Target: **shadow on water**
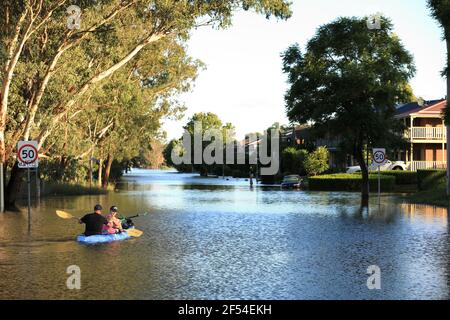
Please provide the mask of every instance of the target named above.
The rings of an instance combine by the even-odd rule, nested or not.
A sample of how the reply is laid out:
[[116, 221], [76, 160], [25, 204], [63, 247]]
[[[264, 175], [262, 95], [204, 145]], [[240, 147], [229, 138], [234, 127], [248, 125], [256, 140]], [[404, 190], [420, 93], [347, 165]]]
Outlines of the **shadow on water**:
[[[285, 191], [275, 188], [250, 187], [244, 179], [199, 178], [194, 175], [150, 170], [134, 170], [123, 179], [116, 192], [105, 195], [45, 198], [33, 211], [31, 236], [27, 234], [27, 212], [0, 214], [0, 272], [7, 275], [0, 287], [0, 298], [53, 299], [278, 299], [449, 299], [449, 229], [447, 209], [405, 203], [394, 195], [384, 194], [379, 207], [376, 199], [371, 199], [369, 208], [361, 211], [359, 193]], [[79, 217], [90, 210], [95, 203], [101, 203], [106, 208], [114, 204], [126, 215], [149, 212], [147, 216], [134, 219], [144, 234], [140, 239], [95, 246], [82, 246], [72, 240], [84, 229], [75, 222], [56, 218], [55, 209], [63, 209]], [[382, 273], [382, 290], [368, 290], [366, 270], [369, 265], [378, 265]], [[67, 290], [67, 266], [78, 265], [82, 273], [82, 290]]]

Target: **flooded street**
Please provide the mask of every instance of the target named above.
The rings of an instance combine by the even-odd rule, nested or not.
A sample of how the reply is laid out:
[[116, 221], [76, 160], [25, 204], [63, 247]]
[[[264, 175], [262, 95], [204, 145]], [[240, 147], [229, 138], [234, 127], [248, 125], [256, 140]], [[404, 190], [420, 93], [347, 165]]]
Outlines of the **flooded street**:
[[[359, 193], [283, 191], [276, 188], [250, 188], [244, 180], [206, 178], [166, 171], [136, 170], [126, 176], [115, 192], [100, 196], [52, 197], [43, 199], [39, 207], [33, 209], [32, 231], [28, 236], [26, 207], [19, 213], [0, 214], [0, 299], [446, 299], [450, 298], [450, 255], [448, 214], [446, 209], [406, 204], [394, 196], [384, 195], [379, 209], [376, 197], [371, 198], [372, 205], [368, 213], [359, 211]], [[150, 214], [134, 219], [137, 228], [145, 232], [141, 238], [103, 245], [89, 246], [80, 245], [73, 239], [84, 230], [75, 220], [61, 220], [54, 213], [58, 208], [79, 216], [91, 211], [95, 203], [101, 203], [105, 209], [117, 204], [121, 213], [129, 216], [145, 212]], [[81, 268], [81, 290], [68, 290], [66, 268], [75, 264]], [[367, 285], [367, 267], [377, 265], [381, 270], [381, 290], [368, 290]]]

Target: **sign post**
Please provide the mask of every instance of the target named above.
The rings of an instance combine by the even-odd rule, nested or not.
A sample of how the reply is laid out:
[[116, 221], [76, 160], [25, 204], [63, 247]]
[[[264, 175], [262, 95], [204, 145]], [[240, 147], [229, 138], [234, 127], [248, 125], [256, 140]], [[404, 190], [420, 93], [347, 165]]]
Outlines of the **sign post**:
[[383, 148], [374, 148], [373, 151], [373, 161], [378, 167], [378, 205], [380, 205], [381, 181], [380, 180], [380, 168], [386, 161], [386, 150]]
[[38, 168], [38, 141], [18, 141], [18, 152], [17, 156], [18, 162], [18, 167], [27, 169], [28, 208], [28, 232], [32, 231], [31, 230], [31, 187], [30, 168]]

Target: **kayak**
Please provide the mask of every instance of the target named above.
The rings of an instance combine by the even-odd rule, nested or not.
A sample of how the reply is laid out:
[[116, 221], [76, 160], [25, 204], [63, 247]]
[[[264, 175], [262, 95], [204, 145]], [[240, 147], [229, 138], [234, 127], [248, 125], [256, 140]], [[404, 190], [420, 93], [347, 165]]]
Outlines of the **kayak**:
[[77, 242], [84, 244], [94, 244], [107, 243], [115, 241], [120, 241], [125, 240], [131, 238], [131, 236], [125, 231], [118, 234], [95, 235], [89, 236], [81, 235], [77, 236]]

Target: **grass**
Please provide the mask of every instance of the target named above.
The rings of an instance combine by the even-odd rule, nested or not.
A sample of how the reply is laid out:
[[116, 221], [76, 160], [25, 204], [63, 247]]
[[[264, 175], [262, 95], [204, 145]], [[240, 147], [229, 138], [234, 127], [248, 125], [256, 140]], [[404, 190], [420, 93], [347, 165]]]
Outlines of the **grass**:
[[[309, 189], [315, 191], [361, 191], [362, 175], [359, 173], [355, 173], [349, 174], [345, 173], [343, 174], [332, 174], [310, 177], [308, 182]], [[381, 190], [384, 192], [392, 192], [395, 187], [395, 182], [396, 178], [394, 176], [386, 175], [380, 175], [381, 185]], [[369, 177], [369, 183], [371, 192], [378, 190], [378, 175], [370, 174]]]
[[446, 194], [446, 177], [438, 181], [434, 186], [426, 190], [420, 191], [414, 194], [406, 196], [406, 200], [413, 203], [426, 204], [439, 206], [444, 207], [448, 207], [450, 202], [450, 198]]
[[106, 194], [109, 190], [99, 187], [90, 187], [86, 185], [77, 184], [65, 183], [45, 182], [43, 189], [41, 189], [41, 196], [64, 196], [87, 195], [95, 195]]

